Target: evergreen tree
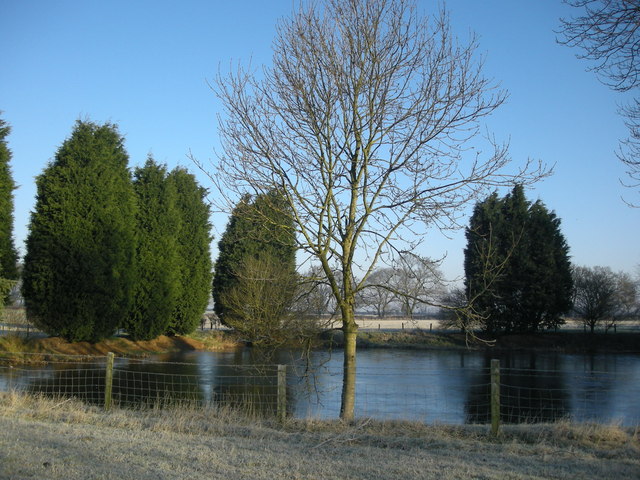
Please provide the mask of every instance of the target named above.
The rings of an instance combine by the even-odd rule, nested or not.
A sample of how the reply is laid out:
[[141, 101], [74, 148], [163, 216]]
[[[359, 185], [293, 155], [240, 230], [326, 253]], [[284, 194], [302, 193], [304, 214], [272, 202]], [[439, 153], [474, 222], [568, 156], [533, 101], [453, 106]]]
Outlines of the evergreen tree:
[[239, 269], [244, 257], [257, 255], [255, 240], [251, 236], [252, 224], [250, 216], [251, 204], [251, 199], [250, 195], [245, 195], [238, 203], [232, 212], [226, 228], [218, 244], [218, 256], [215, 263], [212, 287], [212, 295], [214, 303], [214, 310], [222, 323], [228, 327], [226, 306], [223, 299], [225, 292], [232, 289], [237, 283], [236, 273]]
[[[16, 187], [12, 176], [10, 164], [12, 155], [10, 150], [7, 145], [6, 137], [10, 134], [11, 128], [5, 121], [0, 118], [0, 278], [11, 280], [16, 280], [18, 277], [17, 262], [17, 252], [14, 245], [13, 234], [13, 213], [14, 209], [13, 192]], [[1, 294], [0, 299], [4, 298], [6, 294]]]
[[493, 193], [485, 200], [476, 204], [470, 220], [470, 224], [466, 231], [467, 246], [464, 253], [465, 284], [468, 301], [480, 316], [487, 330], [492, 331], [497, 329], [497, 317], [488, 315], [484, 312], [495, 311], [500, 299], [495, 293], [494, 287], [502, 270], [505, 262], [506, 248], [501, 243], [503, 236], [498, 233], [503, 230], [502, 200], [498, 198], [497, 193]]
[[560, 230], [560, 220], [539, 201], [532, 204], [526, 200], [522, 186], [516, 185], [511, 193], [501, 200], [494, 194], [476, 206], [466, 233], [465, 268], [467, 297], [482, 318], [486, 331], [523, 332], [555, 327], [561, 323], [561, 315], [570, 310], [572, 289], [571, 270], [567, 244]]
[[181, 289], [177, 237], [180, 227], [180, 218], [177, 206], [177, 196], [175, 183], [168, 180], [166, 167], [156, 164], [150, 156], [144, 166], [135, 170], [133, 187], [137, 198], [136, 233], [136, 256], [135, 261], [136, 277], [131, 313], [123, 325], [134, 340], [149, 340], [167, 332], [176, 307], [176, 302]]
[[99, 125], [85, 121], [78, 121], [71, 135], [58, 150], [54, 159], [37, 179], [37, 195], [35, 209], [31, 217], [24, 267], [22, 290], [29, 318], [49, 334], [60, 335], [71, 341], [98, 341], [113, 334], [122, 324], [130, 309], [133, 283], [133, 263], [135, 248], [135, 200], [128, 166], [128, 156], [116, 126], [111, 124]]
[[561, 315], [570, 311], [572, 304], [573, 283], [568, 245], [560, 229], [561, 221], [554, 212], [550, 212], [541, 201], [537, 201], [529, 209], [529, 224], [527, 230], [530, 280], [525, 291], [524, 297], [525, 311], [529, 313], [522, 319], [524, 329], [528, 331], [534, 331], [540, 328], [554, 328], [563, 323]]
[[[226, 229], [219, 243], [219, 254], [215, 267], [213, 290], [216, 311], [222, 322], [248, 336], [251, 342], [260, 341], [271, 343], [285, 336], [283, 319], [292, 305], [296, 282], [295, 260], [296, 246], [292, 219], [280, 192], [274, 190], [253, 198], [244, 196], [233, 211]], [[251, 305], [242, 304], [242, 296], [252, 299]]]
[[172, 320], [167, 331], [170, 335], [182, 335], [194, 331], [197, 327], [209, 301], [212, 273], [212, 265], [210, 253], [210, 244], [211, 240], [209, 219], [210, 211], [206, 198], [206, 190], [199, 185], [194, 176], [184, 169], [176, 168], [169, 175], [169, 180], [174, 186], [177, 194], [176, 205], [180, 219], [179, 226], [176, 232], [179, 281], [179, 289]]

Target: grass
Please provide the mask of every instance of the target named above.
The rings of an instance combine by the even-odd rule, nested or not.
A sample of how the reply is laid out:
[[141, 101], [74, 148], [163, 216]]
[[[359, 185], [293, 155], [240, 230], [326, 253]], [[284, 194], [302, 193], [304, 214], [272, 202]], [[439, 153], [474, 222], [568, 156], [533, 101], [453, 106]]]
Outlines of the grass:
[[204, 349], [208, 351], [219, 351], [232, 350], [242, 346], [242, 344], [233, 332], [225, 330], [197, 330], [186, 336], [189, 338], [201, 343]]
[[[454, 332], [443, 332], [431, 333], [421, 330], [387, 331], [381, 330], [359, 331], [357, 342], [359, 348], [391, 348], [414, 349], [476, 349], [513, 350], [524, 349], [528, 350], [555, 351], [570, 353], [640, 353], [640, 333], [635, 332], [586, 334], [581, 332], [541, 332], [533, 334], [514, 334], [494, 336], [479, 334], [479, 340], [475, 340], [460, 333]], [[336, 332], [331, 338], [326, 340], [326, 344], [331, 343], [333, 347], [342, 347], [342, 337], [341, 332]]]
[[385, 479], [428, 478], [446, 479], [591, 479], [638, 478], [640, 474], [640, 448], [637, 431], [613, 426], [576, 425], [568, 423], [506, 427], [499, 438], [490, 437], [485, 426], [431, 426], [408, 422], [381, 422], [362, 419], [352, 424], [337, 421], [289, 420], [282, 425], [272, 420], [242, 415], [230, 410], [211, 410], [186, 406], [170, 409], [127, 410], [117, 409], [107, 412], [71, 399], [50, 399], [3, 392], [0, 397], [0, 478], [98, 479], [107, 478], [136, 479], [190, 478], [259, 479]]
[[415, 331], [385, 332], [386, 331], [363, 331], [358, 334], [358, 347], [363, 348], [388, 348], [419, 349], [458, 348], [466, 348], [465, 338], [464, 335], [456, 333], [427, 333], [419, 330]]

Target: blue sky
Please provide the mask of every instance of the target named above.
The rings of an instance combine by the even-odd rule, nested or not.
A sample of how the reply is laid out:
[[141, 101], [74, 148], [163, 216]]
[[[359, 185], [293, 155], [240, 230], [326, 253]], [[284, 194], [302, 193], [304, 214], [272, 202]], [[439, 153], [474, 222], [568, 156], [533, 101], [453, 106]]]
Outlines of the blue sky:
[[[0, 0], [0, 43], [4, 52], [0, 64], [0, 108], [3, 119], [13, 126], [8, 141], [13, 154], [12, 169], [19, 188], [15, 193], [15, 238], [21, 253], [35, 196], [34, 180], [70, 133], [77, 118], [115, 122], [125, 136], [132, 167], [143, 164], [148, 153], [169, 166], [182, 165], [197, 174], [204, 187], [211, 184], [186, 157], [190, 151], [201, 160], [213, 159], [217, 143], [217, 116], [221, 109], [209, 86], [219, 69], [226, 70], [232, 62], [269, 64], [277, 19], [290, 13], [295, 0], [182, 1]], [[540, 199], [562, 219], [562, 230], [570, 246], [573, 260], [578, 265], [604, 265], [631, 272], [640, 264], [640, 210], [627, 207], [620, 197], [638, 201], [638, 192], [620, 186], [625, 171], [614, 155], [618, 140], [627, 134], [615, 108], [626, 99], [600, 83], [584, 61], [575, 58], [575, 51], [555, 43], [560, 18], [573, 12], [559, 0], [450, 0], [446, 2], [454, 32], [464, 40], [472, 30], [479, 36], [479, 52], [485, 56], [485, 73], [510, 92], [508, 103], [487, 120], [487, 128], [498, 140], [509, 141], [511, 155], [517, 165], [531, 157], [555, 166], [555, 174], [526, 193], [531, 200]], [[443, 236], [435, 231], [427, 237], [422, 253], [437, 258], [447, 254], [442, 267], [449, 279], [462, 275], [463, 232]], [[226, 215], [213, 215], [214, 233], [218, 238], [225, 228]], [[437, 10], [438, 2], [423, 0], [418, 5], [426, 12]]]

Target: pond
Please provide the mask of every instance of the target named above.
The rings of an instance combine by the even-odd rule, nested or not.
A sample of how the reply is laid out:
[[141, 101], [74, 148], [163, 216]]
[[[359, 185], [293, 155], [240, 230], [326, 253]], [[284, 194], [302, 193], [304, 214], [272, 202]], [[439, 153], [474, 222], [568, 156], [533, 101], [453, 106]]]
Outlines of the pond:
[[[640, 356], [616, 354], [581, 355], [519, 351], [507, 352], [489, 352], [438, 350], [363, 349], [358, 352], [356, 391], [356, 416], [449, 424], [486, 423], [490, 422], [490, 360], [497, 357], [501, 362], [501, 418], [505, 423], [555, 421], [565, 418], [633, 426], [640, 424]], [[137, 405], [187, 400], [213, 406], [230, 405], [260, 412], [275, 412], [277, 401], [277, 364], [287, 365], [287, 414], [297, 417], [337, 418], [339, 414], [342, 382], [342, 352], [312, 352], [308, 359], [298, 352], [280, 351], [268, 358], [249, 348], [231, 352], [194, 352], [156, 356], [142, 360], [117, 358], [115, 363], [113, 393], [115, 402], [124, 405]], [[11, 388], [32, 392], [72, 395], [97, 403], [102, 403], [104, 392], [104, 360], [97, 364], [54, 363], [43, 366], [4, 368], [0, 363], [0, 390]]]

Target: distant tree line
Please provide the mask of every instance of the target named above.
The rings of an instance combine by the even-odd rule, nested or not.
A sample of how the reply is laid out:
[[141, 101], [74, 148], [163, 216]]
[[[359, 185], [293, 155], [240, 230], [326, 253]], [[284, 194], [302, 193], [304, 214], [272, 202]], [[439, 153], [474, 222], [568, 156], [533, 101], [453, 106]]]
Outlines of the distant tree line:
[[635, 280], [626, 272], [614, 272], [608, 267], [597, 266], [593, 267], [575, 266], [573, 270], [574, 285], [573, 298], [573, 314], [581, 318], [586, 329], [593, 333], [597, 327], [601, 326], [607, 331], [621, 321], [637, 318], [640, 314], [640, 279]]
[[185, 334], [196, 328], [208, 302], [211, 276], [209, 207], [205, 202], [205, 190], [198, 185], [194, 176], [179, 167], [170, 172], [151, 158], [131, 175], [123, 139], [115, 125], [78, 121], [71, 135], [59, 148], [53, 160], [37, 179], [36, 205], [31, 217], [26, 245], [22, 290], [28, 317], [43, 331], [74, 341], [98, 341], [123, 328], [135, 339], [150, 339], [162, 334]]
[[408, 252], [404, 252], [392, 261], [389, 266], [376, 269], [366, 280], [365, 287], [358, 297], [358, 308], [372, 310], [378, 318], [383, 318], [393, 311], [398, 312], [405, 317], [411, 319], [418, 310], [427, 305], [434, 305], [444, 292], [444, 280], [437, 261]]

